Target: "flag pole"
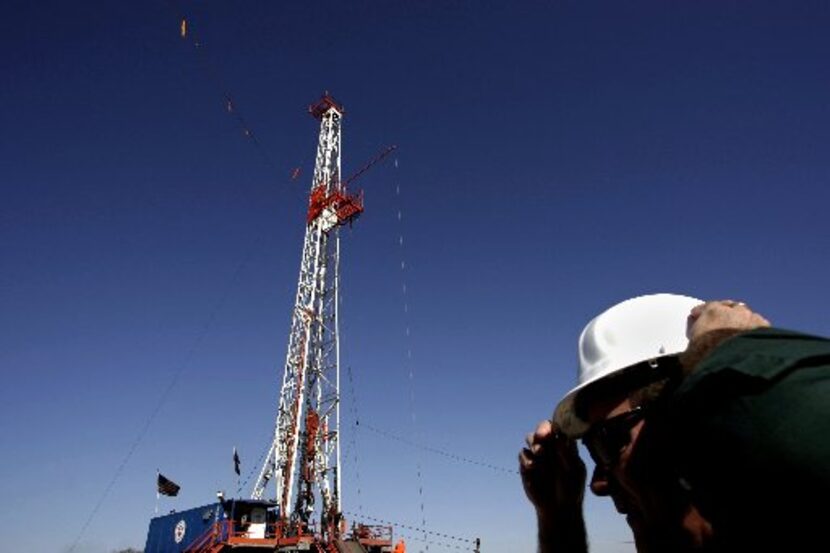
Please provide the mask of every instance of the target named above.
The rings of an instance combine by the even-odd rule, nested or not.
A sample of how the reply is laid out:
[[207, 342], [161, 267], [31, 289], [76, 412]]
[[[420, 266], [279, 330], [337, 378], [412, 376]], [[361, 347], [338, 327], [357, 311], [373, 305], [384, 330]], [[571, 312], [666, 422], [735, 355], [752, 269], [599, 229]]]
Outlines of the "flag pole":
[[160, 491], [159, 493], [158, 486], [158, 478], [160, 474], [160, 471], [157, 467], [157, 481], [156, 479], [157, 486], [155, 509], [155, 514], [158, 515], [159, 507]]

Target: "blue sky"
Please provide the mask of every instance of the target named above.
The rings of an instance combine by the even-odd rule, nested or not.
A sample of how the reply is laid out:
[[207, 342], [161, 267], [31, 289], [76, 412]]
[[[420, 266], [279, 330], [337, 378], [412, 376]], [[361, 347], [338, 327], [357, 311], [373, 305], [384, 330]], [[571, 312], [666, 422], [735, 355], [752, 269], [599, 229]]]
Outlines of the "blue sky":
[[[830, 8], [826, 2], [313, 2], [159, 2], [10, 2], [0, 23], [4, 85], [0, 89], [0, 368], [0, 475], [6, 548], [40, 553], [66, 551], [103, 495], [104, 501], [78, 542], [78, 553], [103, 553], [119, 547], [142, 546], [155, 504], [156, 467], [183, 486], [179, 499], [162, 501], [161, 509], [182, 509], [211, 501], [217, 489], [235, 490], [230, 451], [236, 446], [248, 471], [269, 440], [287, 341], [317, 129], [304, 107], [328, 89], [345, 104], [343, 166], [348, 176], [388, 143], [400, 146], [394, 157], [358, 181], [366, 193], [366, 214], [343, 237], [342, 350], [356, 389], [344, 393], [344, 503], [347, 510], [417, 527], [423, 510], [429, 529], [462, 537], [481, 536], [485, 551], [533, 551], [533, 517], [516, 475], [450, 460], [353, 426], [354, 408], [362, 423], [475, 460], [512, 469], [525, 433], [550, 412], [575, 379], [575, 341], [583, 325], [602, 309], [632, 295], [660, 291], [745, 300], [779, 325], [830, 335], [826, 303], [829, 262], [830, 98]], [[633, 551], [625, 525], [604, 501], [587, 500], [593, 552]], [[263, 147], [261, 152], [223, 107], [228, 92]], [[185, 15], [199, 50], [179, 36], [179, 15]]]

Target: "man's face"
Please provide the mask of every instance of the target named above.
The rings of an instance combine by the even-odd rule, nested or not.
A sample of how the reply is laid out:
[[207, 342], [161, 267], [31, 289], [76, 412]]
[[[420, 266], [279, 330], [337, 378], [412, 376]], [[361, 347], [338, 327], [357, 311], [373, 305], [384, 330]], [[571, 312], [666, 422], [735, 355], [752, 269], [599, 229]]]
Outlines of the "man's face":
[[[632, 453], [635, 449], [638, 436], [643, 424], [642, 418], [630, 417], [634, 407], [626, 396], [619, 396], [596, 402], [590, 407], [588, 415], [591, 431], [584, 440], [597, 464], [592, 477], [590, 486], [593, 493], [599, 496], [610, 496], [619, 512], [625, 515], [633, 529], [642, 517], [638, 503], [638, 493], [636, 482], [632, 483], [628, 471]], [[606, 442], [610, 441], [610, 452], [613, 456], [609, 463], [606, 454], [598, 455], [595, 447], [591, 447], [591, 434], [599, 435], [594, 440]], [[613, 437], [606, 434], [607, 425], [613, 426]]]
[[655, 436], [643, 415], [644, 411], [633, 406], [627, 396], [621, 395], [593, 403], [587, 414], [591, 429], [582, 439], [597, 464], [590, 484], [592, 492], [599, 496], [610, 496], [619, 512], [624, 515], [634, 534], [638, 551], [649, 551], [656, 543], [659, 550], [681, 551], [702, 548], [711, 534], [711, 526], [686, 499], [663, 452], [659, 437]]

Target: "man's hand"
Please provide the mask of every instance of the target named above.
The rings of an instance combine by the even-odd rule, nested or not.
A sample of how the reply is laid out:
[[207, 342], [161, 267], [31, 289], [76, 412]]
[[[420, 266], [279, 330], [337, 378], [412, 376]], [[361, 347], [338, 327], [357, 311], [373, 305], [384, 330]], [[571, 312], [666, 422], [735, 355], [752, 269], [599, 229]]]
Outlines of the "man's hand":
[[550, 552], [565, 553], [585, 553], [587, 548], [582, 509], [586, 478], [586, 469], [578, 454], [576, 442], [559, 433], [557, 428], [549, 421], [542, 421], [526, 439], [527, 445], [519, 454], [520, 473], [527, 496], [536, 509], [539, 533], [539, 552], [544, 553]]
[[576, 442], [559, 433], [551, 421], [543, 421], [537, 427], [535, 431], [527, 436], [526, 441], [528, 446], [519, 453], [520, 470], [526, 494], [540, 515], [556, 518], [557, 513], [581, 508], [585, 487], [586, 469], [578, 454]]
[[722, 343], [737, 334], [757, 328], [769, 327], [770, 323], [762, 316], [754, 312], [744, 303], [730, 300], [709, 301], [693, 308], [687, 320], [687, 335], [689, 342], [686, 350], [680, 356], [680, 361], [687, 374], [694, 370], [708, 355]]
[[693, 308], [688, 318], [687, 325], [687, 337], [693, 341], [712, 331], [729, 329], [733, 330], [746, 331], [762, 327], [769, 327], [770, 323], [762, 316], [754, 312], [744, 303], [731, 300], [720, 300], [707, 302]]

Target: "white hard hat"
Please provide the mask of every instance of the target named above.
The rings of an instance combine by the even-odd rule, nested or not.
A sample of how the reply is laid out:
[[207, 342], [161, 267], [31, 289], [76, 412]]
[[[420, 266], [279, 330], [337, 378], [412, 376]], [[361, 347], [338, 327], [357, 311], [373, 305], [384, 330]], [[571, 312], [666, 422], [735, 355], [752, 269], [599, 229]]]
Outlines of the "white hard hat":
[[687, 320], [692, 308], [704, 302], [695, 298], [671, 294], [656, 294], [636, 297], [614, 305], [588, 323], [579, 338], [579, 354], [578, 385], [561, 400], [554, 412], [554, 421], [567, 436], [580, 437], [588, 428], [588, 424], [574, 413], [574, 402], [579, 392], [589, 385], [613, 374], [618, 374], [641, 363], [667, 356], [677, 355], [686, 349], [688, 342], [686, 335]]

